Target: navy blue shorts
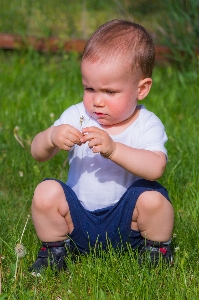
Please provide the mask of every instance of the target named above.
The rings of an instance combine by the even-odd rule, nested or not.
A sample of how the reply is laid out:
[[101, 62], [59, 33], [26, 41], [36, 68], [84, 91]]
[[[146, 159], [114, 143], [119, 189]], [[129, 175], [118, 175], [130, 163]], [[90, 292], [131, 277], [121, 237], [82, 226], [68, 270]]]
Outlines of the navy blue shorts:
[[[99, 247], [104, 250], [111, 244], [113, 248], [125, 249], [129, 245], [134, 249], [139, 246], [143, 239], [139, 231], [132, 230], [131, 227], [132, 215], [138, 198], [144, 191], [155, 191], [159, 192], [170, 201], [167, 191], [162, 185], [155, 181], [151, 181], [140, 179], [131, 185], [117, 203], [113, 206], [93, 211], [89, 211], [84, 208], [71, 188], [64, 183], [58, 180], [64, 191], [69, 207], [74, 227], [74, 229], [69, 236], [72, 247], [77, 249], [81, 253], [89, 253], [93, 248], [95, 249]], [[48, 178], [44, 180], [56, 180]]]

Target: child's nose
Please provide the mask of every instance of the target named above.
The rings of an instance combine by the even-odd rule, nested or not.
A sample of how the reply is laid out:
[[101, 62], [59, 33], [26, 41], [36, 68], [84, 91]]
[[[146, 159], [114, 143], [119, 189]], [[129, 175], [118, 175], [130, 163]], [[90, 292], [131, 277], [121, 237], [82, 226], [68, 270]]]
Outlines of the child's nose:
[[95, 94], [93, 98], [93, 102], [94, 106], [104, 106], [105, 104], [104, 100], [102, 95], [96, 94]]

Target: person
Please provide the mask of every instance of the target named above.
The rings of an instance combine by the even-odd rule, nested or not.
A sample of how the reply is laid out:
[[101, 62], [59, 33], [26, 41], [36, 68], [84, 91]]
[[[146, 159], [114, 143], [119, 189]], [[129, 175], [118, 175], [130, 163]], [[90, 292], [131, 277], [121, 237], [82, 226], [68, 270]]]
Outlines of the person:
[[51, 159], [61, 150], [66, 151], [70, 163], [67, 182], [63, 183], [59, 180], [48, 178], [38, 184], [35, 190], [32, 205], [32, 217], [37, 236], [43, 242], [37, 258], [29, 270], [39, 273], [42, 268], [49, 266], [58, 270], [66, 268], [67, 247], [80, 253], [89, 253], [94, 249], [106, 250], [110, 243], [113, 248], [124, 249], [130, 247], [137, 250], [141, 264], [145, 261], [144, 257], [149, 257], [151, 264], [158, 265], [160, 261], [172, 264], [172, 251], [170, 245], [174, 221], [174, 212], [166, 189], [157, 181], [163, 174], [167, 160], [167, 152], [164, 144], [168, 140], [163, 124], [157, 116], [138, 103], [148, 95], [152, 85], [152, 74], [155, 58], [155, 48], [152, 38], [145, 28], [138, 24], [129, 21], [116, 19], [106, 23], [97, 29], [88, 41], [83, 53], [81, 63], [82, 82], [84, 90], [83, 101], [66, 109], [55, 123], [49, 128], [37, 134], [32, 142], [31, 149], [32, 156], [41, 163]]

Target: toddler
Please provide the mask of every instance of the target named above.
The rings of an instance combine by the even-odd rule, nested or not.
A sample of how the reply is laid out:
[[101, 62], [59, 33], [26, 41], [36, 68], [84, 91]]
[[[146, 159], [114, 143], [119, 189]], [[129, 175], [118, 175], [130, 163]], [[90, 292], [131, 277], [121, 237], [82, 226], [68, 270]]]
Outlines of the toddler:
[[160, 261], [172, 264], [172, 252], [170, 248], [170, 243], [174, 221], [174, 213], [166, 189], [156, 181], [162, 176], [167, 162], [167, 152], [164, 145], [167, 139], [163, 124], [155, 114], [149, 111], [143, 106], [138, 104], [138, 100], [142, 100], [149, 94], [152, 84], [151, 78], [155, 59], [155, 52], [153, 40], [145, 28], [138, 24], [124, 20], [112, 20], [98, 28], [90, 38], [84, 50], [81, 63], [82, 82], [84, 90], [83, 101], [66, 109], [54, 125], [44, 131], [37, 134], [33, 140], [31, 148], [32, 156], [38, 161], [43, 162], [51, 159], [60, 151], [67, 152], [70, 166], [66, 184], [59, 180], [47, 178], [36, 187], [32, 204], [32, 217], [36, 232], [42, 244], [35, 262], [29, 270], [38, 273], [49, 265], [57, 270], [66, 269], [67, 247], [80, 253], [88, 253], [93, 249], [106, 249], [110, 244], [115, 248], [124, 249], [130, 246], [138, 251], [140, 264], [148, 255], [152, 264], [157, 265]]

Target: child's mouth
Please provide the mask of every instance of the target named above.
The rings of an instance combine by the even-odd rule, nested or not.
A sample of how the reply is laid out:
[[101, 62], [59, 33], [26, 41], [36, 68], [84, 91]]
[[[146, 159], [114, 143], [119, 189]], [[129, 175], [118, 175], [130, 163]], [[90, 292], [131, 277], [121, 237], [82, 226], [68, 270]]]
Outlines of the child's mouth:
[[95, 115], [98, 117], [106, 116], [107, 115], [99, 112], [94, 112], [94, 116]]

